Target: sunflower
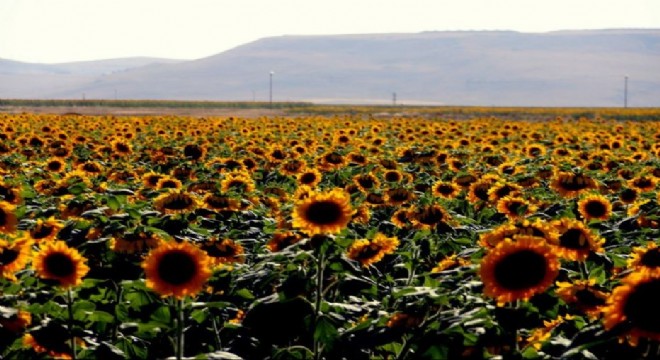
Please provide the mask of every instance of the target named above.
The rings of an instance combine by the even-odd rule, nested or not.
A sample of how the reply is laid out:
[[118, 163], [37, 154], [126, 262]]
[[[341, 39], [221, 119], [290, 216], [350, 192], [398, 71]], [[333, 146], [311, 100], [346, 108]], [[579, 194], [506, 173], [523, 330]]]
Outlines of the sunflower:
[[199, 201], [191, 194], [185, 192], [169, 191], [160, 195], [153, 200], [153, 208], [162, 213], [169, 214], [184, 213], [193, 210], [198, 207]]
[[10, 242], [6, 240], [0, 239], [0, 275], [4, 278], [13, 281], [17, 281], [15, 273], [25, 268], [29, 260], [31, 251], [32, 241], [31, 239], [23, 237]]
[[496, 206], [498, 212], [502, 213], [508, 218], [512, 220], [519, 219], [523, 218], [531, 214], [536, 211], [537, 207], [536, 205], [523, 198], [519, 196], [512, 196], [508, 195], [503, 197], [497, 201]]
[[592, 278], [587, 280], [577, 280], [573, 283], [567, 282], [556, 282], [557, 288], [555, 292], [565, 303], [581, 312], [586, 314], [593, 319], [599, 316], [607, 301], [609, 294], [597, 289], [596, 280]]
[[646, 247], [637, 247], [633, 248], [632, 257], [628, 261], [628, 266], [631, 268], [641, 270], [643, 269], [654, 270], [660, 269], [660, 249], [655, 242], [649, 241]]
[[142, 180], [144, 187], [150, 188], [154, 188], [157, 186], [158, 182], [164, 175], [152, 171], [142, 175]]
[[498, 201], [506, 196], [520, 196], [522, 189], [522, 187], [516, 184], [504, 182], [498, 182], [492, 185], [488, 191], [488, 198], [492, 203], [497, 204]]
[[297, 176], [297, 181], [299, 185], [306, 185], [312, 188], [316, 187], [320, 183], [322, 179], [322, 174], [318, 170], [311, 168], [313, 169], [306, 169], [301, 171]]
[[62, 173], [66, 168], [66, 164], [62, 159], [56, 158], [51, 158], [43, 165], [46, 170], [50, 172], [58, 173]]
[[210, 193], [205, 195], [202, 201], [205, 208], [217, 211], [237, 211], [240, 206], [239, 201], [225, 194]]
[[438, 181], [432, 187], [433, 195], [441, 197], [447, 199], [452, 199], [456, 197], [460, 192], [462, 190], [459, 186], [452, 182]]
[[455, 254], [444, 258], [443, 260], [439, 261], [437, 265], [430, 271], [433, 273], [438, 273], [449, 270], [459, 267], [470, 265], [470, 261], [463, 258], [460, 258]]
[[38, 243], [44, 241], [50, 241], [56, 239], [58, 232], [65, 226], [62, 224], [52, 216], [45, 221], [42, 219], [37, 219], [36, 223], [33, 228], [29, 230], [30, 237]]
[[205, 155], [207, 151], [205, 147], [201, 145], [195, 144], [186, 144], [183, 149], [183, 153], [185, 157], [195, 161], [202, 159]]
[[385, 194], [385, 200], [388, 205], [397, 206], [410, 202], [414, 199], [414, 194], [410, 190], [400, 187], [396, 188], [392, 188], [387, 190]]
[[353, 182], [362, 192], [367, 193], [374, 190], [378, 189], [380, 186], [380, 181], [376, 177], [376, 176], [370, 173], [365, 174], [358, 174], [353, 177]]
[[237, 263], [242, 263], [245, 261], [244, 254], [244, 248], [238, 243], [230, 239], [226, 239], [220, 240], [216, 238], [211, 238], [201, 244], [201, 249], [208, 255], [211, 266], [216, 267], [224, 264]]
[[632, 188], [636, 189], [641, 192], [648, 192], [654, 190], [656, 186], [656, 179], [652, 177], [644, 176], [638, 176], [628, 181], [628, 185]]
[[139, 253], [158, 247], [163, 240], [158, 236], [154, 234], [149, 234], [141, 232], [136, 233], [126, 233], [119, 237], [113, 237], [109, 243], [111, 249], [116, 252], [133, 254], [134, 253]]
[[390, 220], [393, 224], [399, 228], [407, 228], [411, 223], [409, 220], [408, 213], [409, 215], [409, 209], [407, 209], [403, 208], [398, 210], [393, 213], [390, 219]]
[[450, 218], [445, 209], [439, 204], [431, 204], [429, 205], [418, 205], [411, 209], [408, 214], [409, 219], [415, 228], [422, 229], [430, 229], [434, 228], [440, 224], [446, 224], [450, 219]]
[[292, 223], [294, 228], [299, 228], [308, 235], [323, 234], [334, 234], [338, 233], [347, 226], [351, 219], [354, 212], [351, 206], [349, 194], [340, 189], [334, 189], [325, 193], [311, 192], [308, 197], [297, 202], [292, 215], [293, 219]]
[[1, 199], [13, 205], [17, 205], [21, 202], [20, 189], [4, 183], [1, 179], [0, 182], [0, 199]]
[[631, 204], [635, 202], [638, 198], [639, 194], [638, 190], [634, 188], [625, 188], [621, 190], [619, 194], [619, 198], [623, 203], [627, 204]]
[[601, 195], [597, 194], [592, 194], [584, 197], [578, 203], [578, 211], [583, 218], [588, 221], [595, 219], [605, 221], [611, 216], [612, 212], [612, 205], [608, 199]]
[[[31, 313], [20, 309], [11, 309], [11, 314], [10, 316], [5, 312], [1, 318], [0, 316], [0, 329], [5, 329], [15, 334], [23, 332], [32, 322], [32, 318]], [[7, 308], [3, 309], [4, 312]]]
[[405, 175], [400, 171], [395, 169], [391, 169], [386, 171], [382, 174], [382, 176], [383, 180], [390, 183], [404, 183], [409, 181], [410, 179], [411, 178]]
[[489, 192], [491, 188], [498, 180], [499, 176], [492, 174], [486, 174], [479, 180], [473, 183], [469, 186], [467, 195], [469, 203], [475, 204], [481, 201], [485, 202], [489, 200]]
[[86, 264], [87, 259], [82, 256], [75, 248], [69, 248], [64, 241], [55, 241], [41, 244], [39, 251], [34, 254], [32, 264], [39, 278], [58, 281], [60, 287], [67, 288], [78, 285], [82, 282], [82, 278], [86, 275], [90, 268]]
[[480, 276], [484, 285], [484, 294], [495, 299], [499, 305], [521, 299], [527, 300], [534, 295], [541, 293], [551, 286], [559, 271], [559, 261], [552, 247], [543, 239], [537, 237], [519, 236], [515, 241], [508, 239], [503, 240], [482, 259], [480, 267]]
[[110, 142], [113, 153], [119, 155], [127, 155], [131, 154], [132, 151], [132, 147], [130, 143], [122, 139], [116, 139]]
[[224, 178], [221, 182], [221, 191], [226, 192], [232, 191], [242, 193], [249, 193], [254, 191], [255, 187], [254, 182], [250, 174], [246, 172], [231, 172], [226, 174]]
[[168, 175], [164, 175], [158, 179], [156, 186], [157, 189], [181, 189], [182, 187], [182, 182], [178, 179], [175, 178]]
[[563, 219], [553, 221], [553, 225], [559, 234], [559, 238], [552, 244], [557, 246], [557, 254], [563, 258], [575, 261], [584, 261], [591, 252], [602, 252], [603, 248], [604, 240], [595, 234], [583, 223], [574, 219], [562, 218]]
[[377, 233], [373, 239], [360, 239], [355, 241], [347, 250], [346, 256], [350, 259], [360, 262], [362, 266], [366, 267], [381, 260], [385, 255], [394, 253], [399, 244], [399, 240], [395, 237], [388, 237], [381, 233]]
[[4, 200], [0, 200], [0, 233], [4, 233], [9, 234], [13, 233], [16, 229], [17, 223], [18, 221], [15, 213], [16, 207], [10, 203]]
[[163, 242], [160, 246], [150, 251], [141, 265], [145, 272], [147, 286], [162, 296], [173, 296], [180, 299], [188, 295], [193, 296], [199, 292], [211, 275], [210, 259], [204, 251], [187, 242]]
[[292, 159], [287, 161], [280, 164], [279, 169], [280, 173], [284, 175], [295, 176], [302, 171], [305, 167], [305, 162], [301, 160], [297, 159]]
[[619, 336], [623, 340], [628, 340], [629, 344], [636, 346], [641, 338], [660, 341], [660, 309], [657, 305], [657, 296], [660, 292], [660, 271], [656, 269], [652, 271], [635, 271], [622, 280], [622, 284], [614, 289], [612, 294], [607, 301], [607, 305], [603, 311], [604, 317], [603, 324], [606, 330], [611, 330], [616, 328], [618, 333], [624, 332]]
[[356, 208], [355, 210], [351, 220], [353, 223], [366, 224], [368, 223], [371, 217], [371, 212], [370, 207], [364, 204], [363, 204]]
[[277, 252], [282, 250], [292, 245], [297, 243], [302, 240], [301, 236], [295, 233], [290, 231], [284, 232], [279, 232], [273, 235], [273, 237], [267, 242], [266, 246], [270, 252]]
[[596, 182], [588, 176], [584, 174], [577, 174], [570, 172], [560, 172], [562, 171], [556, 173], [549, 186], [556, 191], [561, 196], [567, 198], [575, 197], [583, 192], [597, 188]]

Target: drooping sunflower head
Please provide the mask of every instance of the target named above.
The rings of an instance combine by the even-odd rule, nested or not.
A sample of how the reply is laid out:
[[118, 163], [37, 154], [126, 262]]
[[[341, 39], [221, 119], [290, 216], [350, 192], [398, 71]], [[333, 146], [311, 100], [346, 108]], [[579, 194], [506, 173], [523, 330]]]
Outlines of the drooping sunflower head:
[[171, 296], [180, 299], [186, 296], [193, 296], [199, 292], [211, 274], [210, 260], [207, 254], [202, 250], [187, 242], [163, 242], [161, 245], [151, 251], [142, 263], [146, 278], [146, 286], [164, 297]]
[[567, 304], [586, 314], [591, 318], [595, 318], [599, 316], [607, 301], [609, 294], [598, 289], [594, 278], [586, 280], [577, 280], [573, 282], [557, 282], [556, 294]]
[[499, 305], [521, 299], [526, 300], [537, 294], [544, 292], [553, 282], [559, 271], [559, 261], [552, 247], [542, 238], [526, 236], [520, 236], [516, 240], [506, 239], [501, 242], [482, 259], [480, 267], [480, 275], [484, 285], [484, 295], [495, 298]]
[[211, 265], [215, 267], [223, 264], [238, 263], [243, 263], [245, 260], [243, 246], [231, 239], [224, 239], [210, 238], [201, 245], [201, 249], [208, 254]]
[[649, 241], [646, 247], [637, 247], [633, 248], [632, 257], [628, 261], [628, 266], [632, 268], [640, 270], [644, 269], [653, 270], [660, 270], [660, 249], [655, 242]]
[[657, 304], [657, 296], [660, 292], [660, 271], [656, 270], [650, 271], [636, 271], [627, 276], [623, 281], [622, 285], [616, 287], [607, 302], [607, 307], [603, 310], [604, 316], [603, 324], [606, 330], [620, 329], [622, 340], [627, 340], [631, 345], [636, 346], [640, 338], [660, 341], [660, 308]]
[[16, 230], [17, 222], [18, 221], [15, 212], [16, 207], [10, 203], [4, 200], [0, 200], [0, 233], [12, 234]]
[[199, 202], [195, 196], [186, 192], [173, 191], [169, 191], [160, 195], [154, 199], [153, 205], [155, 209], [163, 213], [169, 214], [184, 213], [193, 210], [199, 206]]
[[583, 218], [587, 221], [595, 219], [605, 221], [611, 216], [612, 212], [612, 205], [610, 201], [602, 195], [596, 194], [593, 194], [586, 196], [579, 201], [578, 202], [578, 211]]
[[0, 276], [6, 279], [13, 281], [17, 281], [15, 274], [16, 272], [25, 268], [30, 258], [31, 252], [32, 240], [25, 237], [16, 239], [12, 242], [0, 239]]
[[227, 173], [221, 182], [221, 190], [224, 192], [229, 192], [231, 191], [239, 193], [249, 193], [255, 190], [254, 181], [249, 173], [245, 172], [231, 172]]
[[53, 216], [45, 220], [39, 218], [33, 228], [29, 230], [30, 237], [37, 242], [47, 241], [54, 240], [59, 232], [64, 226], [61, 222], [57, 221]]
[[558, 255], [563, 258], [575, 261], [584, 261], [591, 252], [602, 252], [603, 248], [604, 240], [595, 234], [583, 223], [574, 219], [562, 218], [562, 219], [553, 221], [553, 225], [559, 234], [559, 236], [554, 244], [556, 246]]
[[437, 263], [437, 265], [430, 271], [433, 273], [439, 273], [444, 271], [451, 270], [458, 267], [470, 265], [470, 261], [464, 258], [460, 257], [456, 254], [451, 255], [446, 257]]
[[325, 193], [311, 192], [309, 197], [298, 201], [294, 207], [292, 224], [294, 228], [299, 228], [308, 235], [323, 234], [336, 234], [346, 227], [351, 220], [354, 211], [352, 209], [349, 195], [340, 189], [334, 189]]
[[163, 240], [158, 236], [154, 234], [149, 234], [142, 232], [128, 232], [119, 237], [113, 237], [110, 241], [110, 247], [113, 251], [121, 253], [127, 253], [131, 254], [135, 253], [139, 253], [158, 247]]
[[282, 250], [288, 247], [301, 241], [302, 240], [301, 236], [291, 231], [286, 231], [284, 232], [279, 232], [273, 235], [266, 245], [269, 251], [273, 252], [277, 252]]
[[416, 206], [410, 210], [408, 217], [411, 222], [416, 228], [423, 229], [431, 229], [441, 224], [445, 224], [450, 220], [450, 216], [442, 206], [438, 204], [431, 204], [429, 205], [420, 205]]
[[556, 173], [550, 184], [551, 188], [555, 190], [560, 196], [567, 198], [572, 198], [586, 191], [597, 188], [596, 182], [590, 177], [585, 174], [578, 174], [570, 172], [560, 172], [562, 171]]
[[67, 288], [79, 285], [90, 268], [86, 265], [87, 260], [74, 248], [69, 248], [64, 241], [54, 241], [52, 242], [46, 242], [42, 243], [38, 252], [34, 254], [32, 264], [39, 278], [56, 281], [60, 287]]
[[387, 190], [385, 195], [385, 199], [386, 203], [390, 205], [397, 206], [408, 203], [413, 200], [415, 196], [414, 196], [413, 192], [405, 188], [401, 187], [392, 188]]
[[394, 253], [399, 244], [399, 240], [395, 237], [388, 237], [381, 233], [377, 233], [373, 239], [358, 239], [348, 248], [346, 256], [350, 259], [360, 262], [362, 266], [366, 267], [381, 260], [385, 255]]
[[409, 219], [409, 209], [405, 208], [402, 208], [394, 212], [390, 219], [390, 220], [393, 224], [399, 228], [406, 228], [411, 225], [411, 223]]

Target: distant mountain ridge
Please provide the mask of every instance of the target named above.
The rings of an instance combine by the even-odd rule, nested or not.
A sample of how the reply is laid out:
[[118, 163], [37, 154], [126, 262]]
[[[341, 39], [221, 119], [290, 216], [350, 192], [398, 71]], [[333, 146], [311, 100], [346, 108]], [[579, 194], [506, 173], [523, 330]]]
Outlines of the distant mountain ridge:
[[269, 99], [271, 72], [273, 70], [273, 101], [309, 101], [323, 103], [348, 103], [391, 104], [395, 97], [398, 104], [490, 105], [503, 106], [623, 106], [624, 77], [628, 76], [628, 105], [633, 106], [660, 106], [660, 29], [636, 30], [605, 30], [561, 31], [545, 33], [522, 33], [510, 31], [450, 31], [409, 34], [379, 34], [271, 37], [258, 40], [209, 57], [189, 61], [145, 58], [135, 58], [60, 64], [30, 64], [0, 59], [0, 98], [92, 98], [265, 101]]

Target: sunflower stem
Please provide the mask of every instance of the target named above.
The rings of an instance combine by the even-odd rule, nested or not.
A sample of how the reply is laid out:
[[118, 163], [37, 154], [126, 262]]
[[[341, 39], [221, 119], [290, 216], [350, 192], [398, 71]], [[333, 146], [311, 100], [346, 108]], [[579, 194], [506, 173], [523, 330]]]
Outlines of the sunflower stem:
[[[314, 333], [319, 320], [322, 314], [321, 310], [321, 306], [323, 297], [323, 274], [325, 249], [321, 245], [317, 259], [317, 264], [315, 304]], [[313, 343], [313, 358], [316, 360], [320, 359], [321, 353], [320, 344], [318, 340], [314, 338]]]
[[176, 359], [179, 360], [183, 359], [184, 349], [184, 322], [183, 305], [184, 299], [176, 300], [177, 321], [176, 326]]
[[70, 335], [70, 344], [72, 355], [72, 359], [75, 360], [77, 359], [75, 336], [73, 331], [74, 319], [72, 306], [73, 304], [73, 296], [70, 287], [67, 291], [67, 299], [68, 321], [68, 327]]

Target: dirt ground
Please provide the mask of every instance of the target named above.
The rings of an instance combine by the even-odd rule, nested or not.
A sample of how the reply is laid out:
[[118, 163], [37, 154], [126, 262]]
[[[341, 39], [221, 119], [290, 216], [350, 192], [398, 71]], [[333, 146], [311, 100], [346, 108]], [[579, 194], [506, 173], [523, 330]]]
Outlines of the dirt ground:
[[280, 116], [285, 115], [285, 112], [279, 109], [237, 109], [231, 108], [221, 109], [189, 108], [141, 107], [131, 108], [109, 107], [104, 106], [92, 107], [69, 107], [65, 106], [59, 107], [40, 106], [36, 107], [12, 106], [1, 106], [0, 113], [7, 113], [16, 114], [25, 113], [70, 115], [74, 114], [85, 115], [106, 115], [125, 116], [166, 115], [198, 117], [211, 116], [230, 116], [248, 118], [254, 118], [264, 116]]

